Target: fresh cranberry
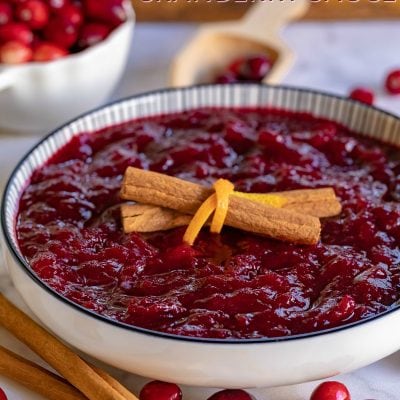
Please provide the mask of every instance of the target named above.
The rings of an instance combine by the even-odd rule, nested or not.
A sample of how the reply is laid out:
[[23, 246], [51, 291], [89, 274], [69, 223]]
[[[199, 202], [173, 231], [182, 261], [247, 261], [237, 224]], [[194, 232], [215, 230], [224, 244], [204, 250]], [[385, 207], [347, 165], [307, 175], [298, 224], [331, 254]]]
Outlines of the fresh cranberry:
[[6, 25], [0, 26], [0, 42], [4, 43], [11, 41], [18, 41], [24, 44], [29, 45], [33, 42], [34, 37], [32, 31], [25, 24], [21, 23], [11, 23]]
[[354, 100], [370, 105], [372, 105], [374, 101], [374, 95], [373, 91], [367, 88], [359, 87], [358, 88], [354, 88], [350, 93], [349, 97]]
[[234, 83], [238, 81], [236, 75], [229, 71], [217, 76], [215, 80], [215, 83], [226, 84], [230, 83]]
[[268, 72], [271, 66], [271, 60], [265, 56], [261, 55], [260, 56], [256, 56], [248, 58], [244, 66], [243, 65], [244, 70], [242, 72], [242, 76], [249, 80], [260, 81], [264, 79]]
[[126, 12], [124, 6], [124, 0], [87, 0], [85, 5], [87, 14], [90, 18], [97, 19], [106, 23], [109, 23], [114, 26], [118, 25], [125, 21], [127, 17]]
[[81, 8], [73, 4], [67, 4], [67, 5], [57, 11], [56, 15], [62, 19], [68, 24], [70, 24], [76, 27], [78, 27], [82, 25], [84, 19], [83, 12]]
[[228, 65], [227, 72], [229, 72], [235, 76], [235, 77], [239, 78], [241, 71], [242, 66], [245, 61], [245, 58], [240, 57], [235, 59]]
[[139, 400], [182, 400], [182, 393], [179, 387], [175, 384], [158, 381], [153, 381], [146, 384], [142, 389], [139, 396]]
[[51, 20], [47, 26], [44, 31], [44, 35], [47, 40], [57, 45], [66, 49], [70, 48], [77, 40], [78, 36], [78, 32], [77, 27], [62, 18], [58, 17]]
[[12, 21], [13, 15], [13, 11], [11, 5], [6, 2], [2, 1], [4, 2], [0, 2], [0, 25], [4, 25]]
[[8, 399], [4, 391], [2, 391], [4, 390], [0, 388], [0, 400], [8, 400]]
[[320, 384], [313, 392], [309, 400], [351, 400], [350, 394], [346, 386], [340, 382], [334, 381], [328, 381]]
[[45, 42], [40, 44], [36, 47], [36, 48], [33, 55], [33, 61], [39, 62], [43, 62], [55, 60], [66, 56], [68, 53], [65, 49], [54, 44]]
[[400, 69], [396, 69], [392, 71], [386, 76], [385, 86], [388, 92], [392, 94], [400, 94]]
[[48, 23], [49, 19], [49, 9], [47, 5], [41, 0], [28, 0], [18, 5], [16, 9], [16, 16], [18, 20], [22, 22], [27, 24], [31, 29], [40, 29], [44, 27]]
[[62, 8], [68, 4], [69, 2], [69, 0], [47, 0], [48, 4], [50, 7], [51, 8], [57, 10]]
[[110, 34], [111, 28], [107, 25], [100, 23], [88, 23], [82, 27], [82, 28], [78, 42], [79, 47], [86, 48], [96, 44], [102, 41]]
[[236, 75], [239, 79], [251, 81], [260, 81], [264, 79], [268, 72], [271, 67], [271, 61], [267, 56], [263, 55], [256, 55], [249, 57], [245, 58], [236, 60], [231, 64], [228, 69]]
[[32, 58], [33, 53], [30, 47], [20, 42], [15, 41], [11, 41], [6, 43], [0, 47], [0, 62], [6, 64], [21, 64], [30, 61]]
[[243, 390], [235, 389], [225, 389], [227, 390], [220, 391], [214, 394], [210, 397], [209, 396], [208, 400], [253, 400], [253, 398], [250, 394]]

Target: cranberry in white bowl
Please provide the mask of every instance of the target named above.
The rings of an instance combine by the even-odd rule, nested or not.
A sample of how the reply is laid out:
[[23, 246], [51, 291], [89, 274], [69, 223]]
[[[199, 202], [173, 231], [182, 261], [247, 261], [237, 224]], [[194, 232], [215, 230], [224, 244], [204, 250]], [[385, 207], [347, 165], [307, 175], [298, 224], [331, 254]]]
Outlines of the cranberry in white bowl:
[[47, 131], [77, 114], [102, 104], [109, 96], [122, 75], [129, 51], [135, 19], [131, 2], [127, 0], [105, 0], [100, 2], [96, 0], [20, 0], [4, 1], [0, 2], [0, 128], [26, 133], [38, 133]]

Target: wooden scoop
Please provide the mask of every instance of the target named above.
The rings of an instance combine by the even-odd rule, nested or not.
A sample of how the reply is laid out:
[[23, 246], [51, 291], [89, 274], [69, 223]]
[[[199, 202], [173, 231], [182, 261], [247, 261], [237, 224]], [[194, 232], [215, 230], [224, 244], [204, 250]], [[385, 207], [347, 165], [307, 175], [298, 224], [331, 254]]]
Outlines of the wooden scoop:
[[215, 76], [220, 73], [235, 59], [243, 56], [257, 54], [267, 54], [273, 63], [273, 67], [262, 82], [274, 84], [279, 83], [292, 64], [294, 59], [292, 51], [284, 44], [279, 35], [279, 30], [291, 20], [299, 17], [305, 13], [308, 8], [308, 0], [259, 0], [241, 20], [233, 22], [215, 23], [205, 24], [191, 41], [176, 57], [172, 65], [170, 73], [170, 85], [175, 86], [184, 86], [199, 83], [214, 82]]

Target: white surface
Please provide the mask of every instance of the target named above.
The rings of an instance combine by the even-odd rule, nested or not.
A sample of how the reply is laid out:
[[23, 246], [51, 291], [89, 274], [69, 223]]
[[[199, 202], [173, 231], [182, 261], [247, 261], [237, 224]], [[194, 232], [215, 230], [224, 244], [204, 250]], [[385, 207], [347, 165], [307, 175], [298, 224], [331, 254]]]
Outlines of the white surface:
[[[396, 37], [400, 37], [400, 24], [396, 22], [368, 22], [370, 23], [297, 24], [290, 27], [284, 32], [284, 36], [291, 47], [296, 51], [298, 58], [296, 65], [286, 79], [285, 83], [321, 89], [337, 93], [346, 93], [350, 87], [357, 85], [366, 85], [376, 89], [379, 96], [377, 105], [400, 114], [400, 97], [394, 98], [384, 94], [381, 88], [383, 77], [386, 71], [396, 65], [400, 67], [400, 62]], [[127, 71], [115, 96], [119, 97], [142, 91], [165, 86], [169, 60], [193, 31], [193, 26], [183, 25], [139, 25], [133, 45], [134, 51]], [[353, 399], [395, 400], [399, 398], [400, 388], [400, 353], [396, 353], [380, 362], [338, 378], [349, 386]], [[0, 180], [2, 185], [13, 165], [20, 157], [37, 139], [30, 137], [11, 138], [5, 134], [0, 137]], [[252, 391], [259, 400], [307, 400], [316, 383], [309, 383], [287, 387]], [[39, 397], [24, 391], [18, 386], [0, 377], [0, 385], [8, 392], [9, 400], [26, 399], [39, 399]], [[33, 356], [28, 350], [0, 330], [0, 343], [9, 347], [27, 357]], [[22, 305], [21, 301], [10, 284], [6, 274], [2, 273], [0, 280], [0, 288], [8, 296]], [[145, 380], [115, 371], [116, 375], [131, 388], [137, 391]], [[212, 389], [203, 390], [186, 388], [186, 399], [197, 400], [205, 399]]]

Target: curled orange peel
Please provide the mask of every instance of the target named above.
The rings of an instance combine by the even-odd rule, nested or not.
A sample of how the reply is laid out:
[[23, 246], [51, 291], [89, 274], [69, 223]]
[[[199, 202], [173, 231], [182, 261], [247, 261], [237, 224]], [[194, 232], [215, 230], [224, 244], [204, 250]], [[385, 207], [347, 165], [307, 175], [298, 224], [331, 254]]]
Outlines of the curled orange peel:
[[215, 193], [208, 197], [199, 208], [194, 215], [187, 228], [183, 237], [183, 241], [189, 245], [193, 245], [202, 228], [207, 222], [214, 211], [214, 215], [211, 223], [210, 232], [219, 234], [223, 227], [229, 208], [229, 199], [231, 195], [244, 198], [274, 207], [279, 208], [283, 207], [286, 203], [286, 199], [280, 195], [268, 193], [267, 194], [259, 193], [246, 193], [234, 191], [234, 186], [229, 180], [223, 179], [218, 179], [213, 186]]

